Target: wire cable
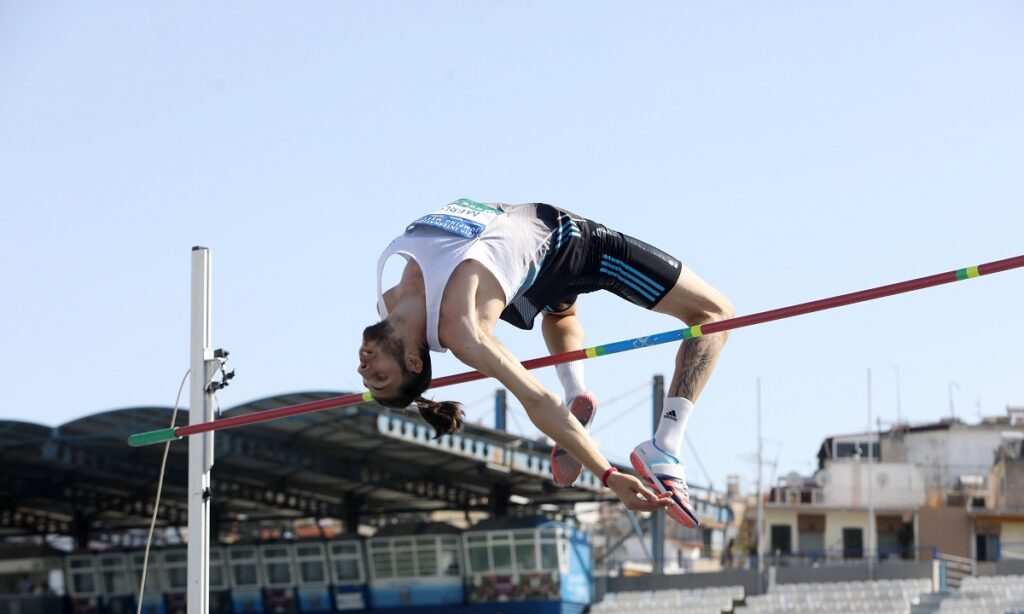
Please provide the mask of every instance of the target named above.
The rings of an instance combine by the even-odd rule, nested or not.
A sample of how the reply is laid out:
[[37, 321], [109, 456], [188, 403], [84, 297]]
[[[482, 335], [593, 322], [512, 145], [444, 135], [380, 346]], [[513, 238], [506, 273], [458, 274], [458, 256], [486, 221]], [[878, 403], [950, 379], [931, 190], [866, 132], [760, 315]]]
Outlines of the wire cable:
[[613, 418], [601, 424], [601, 426], [591, 430], [591, 435], [594, 435], [605, 429], [622, 418], [630, 415], [631, 411], [643, 405], [652, 402], [647, 398], [643, 398], [622, 410]]
[[[139, 596], [137, 608], [137, 614], [141, 614], [144, 600], [144, 593], [148, 568], [148, 562], [152, 540], [158, 515], [159, 508], [166, 467], [171, 441], [167, 441], [165, 445], [158, 482], [158, 486], [153, 509], [153, 513], [146, 542], [139, 592]], [[189, 369], [182, 379], [173, 408], [171, 420], [171, 428], [174, 428], [180, 400], [184, 386], [190, 375]]]
[[696, 448], [688, 436], [688, 434], [684, 434], [685, 441], [689, 445], [690, 449], [693, 453], [694, 457], [704, 476], [707, 481], [708, 487], [709, 489], [713, 489], [713, 481], [701, 460]]

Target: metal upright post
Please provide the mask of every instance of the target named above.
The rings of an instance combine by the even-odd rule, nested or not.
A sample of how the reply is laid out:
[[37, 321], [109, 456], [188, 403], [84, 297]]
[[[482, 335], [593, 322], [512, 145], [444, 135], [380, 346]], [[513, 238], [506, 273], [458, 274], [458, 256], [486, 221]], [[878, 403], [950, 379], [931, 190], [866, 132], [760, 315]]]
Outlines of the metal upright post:
[[[187, 608], [189, 614], [209, 614], [210, 473], [213, 463], [213, 431], [189, 439]], [[193, 247], [191, 265], [191, 323], [189, 424], [193, 425], [213, 421], [213, 394], [207, 390], [213, 375], [210, 319], [211, 311], [211, 258], [209, 250], [203, 247]]]
[[[651, 519], [651, 543], [653, 570], [653, 575], [662, 575], [664, 571], [665, 516], [663, 512], [656, 512]], [[665, 395], [664, 376], [659, 374], [653, 377], [653, 414], [652, 437], [657, 430], [663, 412]]]

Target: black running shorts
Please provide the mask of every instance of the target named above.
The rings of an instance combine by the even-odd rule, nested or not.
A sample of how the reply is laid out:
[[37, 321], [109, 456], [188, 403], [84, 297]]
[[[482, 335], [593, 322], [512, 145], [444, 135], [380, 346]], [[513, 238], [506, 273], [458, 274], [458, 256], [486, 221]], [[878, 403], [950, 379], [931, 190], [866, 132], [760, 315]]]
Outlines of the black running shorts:
[[606, 290], [646, 309], [654, 307], [674, 286], [681, 272], [681, 262], [664, 252], [639, 240], [567, 211], [543, 204], [537, 204], [537, 215], [551, 230], [545, 256], [533, 281], [525, 292], [506, 306], [500, 318], [520, 328], [531, 329], [535, 318], [543, 310], [557, 312], [569, 308], [580, 294]]

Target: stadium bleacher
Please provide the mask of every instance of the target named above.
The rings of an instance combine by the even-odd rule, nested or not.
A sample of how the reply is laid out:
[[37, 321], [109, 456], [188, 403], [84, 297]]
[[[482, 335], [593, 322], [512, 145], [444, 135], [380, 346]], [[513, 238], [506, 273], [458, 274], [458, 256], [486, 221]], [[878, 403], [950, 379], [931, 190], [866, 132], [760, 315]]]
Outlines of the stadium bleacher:
[[938, 610], [941, 614], [963, 614], [1024, 612], [1024, 575], [1009, 575], [1007, 576], [965, 577], [959, 590], [952, 592], [943, 599]]
[[885, 614], [909, 614], [921, 595], [932, 591], [931, 579], [904, 579], [855, 582], [777, 584], [768, 594], [745, 597], [743, 586], [714, 587], [699, 589], [618, 592], [606, 594], [602, 601], [592, 606], [591, 612], [599, 613], [603, 612], [657, 614], [683, 611], [705, 614], [728, 612], [764, 613], [771, 612], [867, 612]]
[[595, 614], [604, 613], [629, 614], [633, 613], [654, 614], [675, 614], [681, 611], [694, 614], [716, 614], [733, 611], [734, 604], [744, 598], [744, 588], [740, 586], [728, 586], [688, 589], [675, 589], [652, 591], [628, 591], [606, 594], [602, 601], [593, 605], [590, 611]]
[[756, 613], [769, 612], [868, 612], [886, 614], [907, 614], [923, 594], [933, 591], [931, 579], [902, 579], [853, 582], [818, 583], [810, 584], [801, 583], [776, 585], [768, 594], [748, 597], [745, 606], [736, 608], [736, 612]]

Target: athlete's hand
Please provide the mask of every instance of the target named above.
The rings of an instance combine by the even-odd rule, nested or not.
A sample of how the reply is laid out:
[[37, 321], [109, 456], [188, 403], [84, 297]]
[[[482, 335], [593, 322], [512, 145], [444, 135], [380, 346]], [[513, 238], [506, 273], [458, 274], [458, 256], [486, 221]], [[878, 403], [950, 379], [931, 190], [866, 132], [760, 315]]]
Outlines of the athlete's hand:
[[620, 472], [613, 472], [607, 479], [608, 487], [615, 493], [628, 509], [636, 511], [653, 511], [664, 508], [671, 504], [671, 493], [656, 494], [650, 490], [637, 478], [631, 475]]

